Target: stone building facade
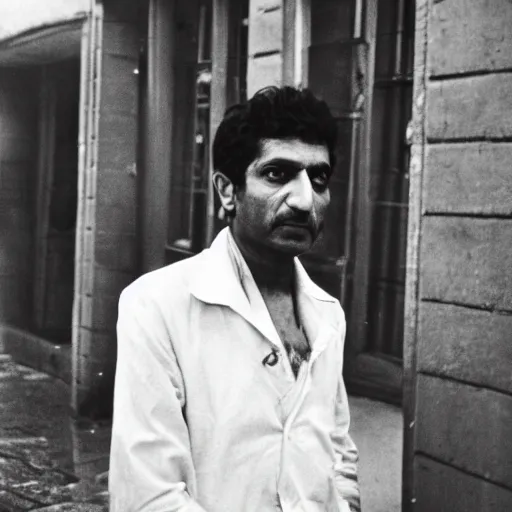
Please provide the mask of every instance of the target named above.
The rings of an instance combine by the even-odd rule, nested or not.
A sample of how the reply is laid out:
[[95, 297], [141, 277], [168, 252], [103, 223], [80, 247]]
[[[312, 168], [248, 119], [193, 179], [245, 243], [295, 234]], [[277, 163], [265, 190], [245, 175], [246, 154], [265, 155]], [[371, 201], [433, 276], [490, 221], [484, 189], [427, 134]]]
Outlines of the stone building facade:
[[119, 292], [137, 276], [136, 215], [136, 168], [138, 137], [138, 70], [139, 58], [138, 5], [110, 2], [106, 5], [88, 0], [67, 2], [52, 0], [42, 9], [36, 5], [22, 8], [4, 4], [0, 8], [0, 116], [1, 136], [0, 169], [2, 202], [0, 239], [1, 253], [0, 319], [1, 347], [20, 361], [57, 375], [73, 386], [73, 408], [78, 411], [91, 390], [106, 377], [115, 359], [115, 326]]

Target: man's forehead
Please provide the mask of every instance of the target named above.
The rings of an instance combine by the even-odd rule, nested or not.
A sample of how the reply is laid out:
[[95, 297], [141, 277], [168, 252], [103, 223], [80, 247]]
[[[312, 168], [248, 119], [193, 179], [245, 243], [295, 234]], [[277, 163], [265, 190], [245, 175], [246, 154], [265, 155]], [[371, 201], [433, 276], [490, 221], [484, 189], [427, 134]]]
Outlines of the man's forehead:
[[259, 163], [264, 163], [274, 159], [278, 159], [287, 160], [308, 166], [310, 165], [324, 163], [329, 164], [329, 154], [327, 146], [322, 144], [313, 144], [305, 142], [299, 139], [262, 139], [259, 144], [260, 148], [259, 154], [256, 160]]

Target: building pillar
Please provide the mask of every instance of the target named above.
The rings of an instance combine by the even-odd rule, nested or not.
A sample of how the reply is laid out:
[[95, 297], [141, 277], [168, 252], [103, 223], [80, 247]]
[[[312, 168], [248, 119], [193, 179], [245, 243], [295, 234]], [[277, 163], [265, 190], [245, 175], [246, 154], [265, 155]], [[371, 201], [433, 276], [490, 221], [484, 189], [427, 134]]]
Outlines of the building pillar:
[[404, 481], [403, 510], [420, 512], [461, 510], [468, 511], [512, 510], [512, 441], [510, 426], [512, 415], [512, 394], [510, 336], [512, 328], [512, 180], [510, 170], [512, 155], [512, 4], [506, 0], [456, 0], [441, 2], [417, 1], [412, 152], [404, 353]]
[[283, 54], [284, 26], [283, 19], [284, 13], [283, 0], [250, 0], [249, 13], [249, 37], [248, 50], [249, 58], [248, 62], [247, 81], [248, 88], [247, 93], [249, 98], [262, 87], [273, 85], [281, 86], [283, 82]]
[[120, 293], [137, 275], [136, 213], [137, 199], [138, 91], [139, 40], [137, 22], [136, 1], [127, 6], [117, 0], [93, 4], [92, 13], [84, 25], [82, 56], [80, 120], [79, 187], [75, 275], [75, 294], [73, 320], [73, 381], [72, 408], [80, 414], [94, 415], [97, 410], [105, 407], [105, 401], [111, 401], [115, 366], [117, 307]]

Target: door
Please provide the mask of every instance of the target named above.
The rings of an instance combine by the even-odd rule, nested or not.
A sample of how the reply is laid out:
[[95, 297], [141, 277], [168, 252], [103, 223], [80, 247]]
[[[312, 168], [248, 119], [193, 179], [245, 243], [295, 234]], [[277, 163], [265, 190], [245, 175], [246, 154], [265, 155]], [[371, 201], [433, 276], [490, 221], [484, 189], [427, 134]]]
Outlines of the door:
[[[244, 99], [246, 95], [245, 79], [247, 64], [247, 29], [248, 1], [228, 0], [189, 0], [177, 2], [175, 14], [178, 27], [183, 26], [175, 33], [174, 76], [180, 78], [174, 80], [176, 92], [174, 96], [174, 128], [172, 138], [171, 175], [168, 231], [166, 249], [166, 263], [172, 263], [200, 252], [224, 225], [216, 214], [220, 206], [211, 188], [211, 170], [210, 153], [213, 109], [219, 110], [218, 104], [228, 106]], [[226, 58], [225, 65], [217, 66], [215, 60], [221, 59], [223, 54]], [[228, 36], [221, 30], [214, 23], [226, 28]]]
[[[378, 0], [371, 131], [370, 160], [371, 248], [368, 294], [368, 336], [365, 350], [372, 358], [374, 367], [401, 369], [403, 352], [404, 302], [406, 260], [409, 177], [409, 144], [407, 138], [407, 126], [412, 114], [413, 51], [414, 45], [414, 3], [403, 0], [386, 1]], [[396, 396], [400, 382], [397, 378], [389, 392]], [[374, 379], [376, 388], [381, 386], [378, 375]], [[371, 384], [371, 364], [366, 379]], [[366, 378], [363, 372], [359, 379]], [[388, 384], [382, 383], [385, 389]]]
[[35, 325], [37, 333], [50, 340], [60, 343], [71, 343], [71, 332], [74, 278], [75, 233], [77, 208], [78, 150], [79, 62], [74, 60], [45, 66], [42, 73], [40, 120], [38, 200], [38, 211], [36, 231], [36, 274], [34, 296]]
[[304, 76], [306, 85], [327, 101], [337, 120], [339, 129], [338, 160], [331, 184], [331, 203], [323, 239], [310, 254], [301, 258], [316, 282], [342, 302], [347, 318], [347, 331], [345, 376], [349, 390], [396, 403], [401, 401], [403, 316], [408, 184], [408, 147], [406, 143], [406, 127], [411, 113], [414, 12], [412, 3], [399, 0], [340, 0], [303, 1], [305, 31]]

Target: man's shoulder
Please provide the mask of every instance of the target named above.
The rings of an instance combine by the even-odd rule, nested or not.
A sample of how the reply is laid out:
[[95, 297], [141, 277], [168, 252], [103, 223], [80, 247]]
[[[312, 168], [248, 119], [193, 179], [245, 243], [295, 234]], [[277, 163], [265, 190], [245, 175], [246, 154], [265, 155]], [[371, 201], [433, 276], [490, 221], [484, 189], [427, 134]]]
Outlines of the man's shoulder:
[[178, 297], [182, 299], [190, 294], [190, 287], [192, 280], [197, 274], [202, 265], [202, 261], [204, 257], [204, 251], [196, 255], [149, 272], [142, 275], [125, 288], [121, 294], [121, 300], [128, 302], [143, 300], [171, 300]]

